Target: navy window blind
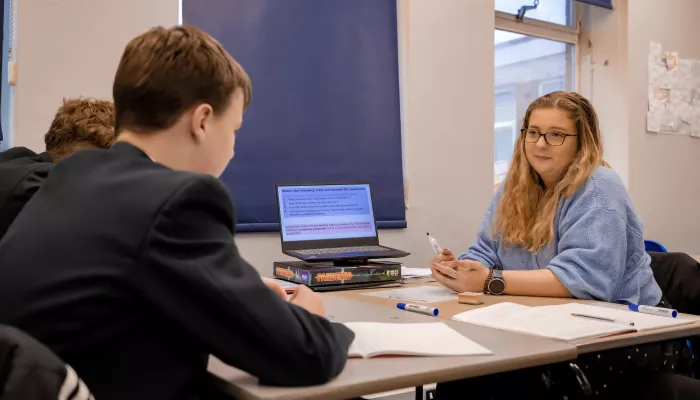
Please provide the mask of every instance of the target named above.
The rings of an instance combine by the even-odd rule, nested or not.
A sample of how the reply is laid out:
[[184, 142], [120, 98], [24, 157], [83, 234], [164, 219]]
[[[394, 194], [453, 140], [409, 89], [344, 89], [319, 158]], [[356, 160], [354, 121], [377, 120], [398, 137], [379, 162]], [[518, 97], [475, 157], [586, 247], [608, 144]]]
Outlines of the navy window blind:
[[577, 0], [575, 1], [592, 5], [609, 9], [613, 10], [612, 0]]
[[[5, 8], [9, 6], [9, 1], [5, 0], [3, 6], [0, 11], [0, 48], [2, 48], [2, 53], [6, 55], [6, 47], [4, 44], [5, 34], [4, 36], [5, 22]], [[6, 86], [7, 79], [4, 79], [5, 76], [3, 72], [5, 66], [4, 57], [0, 57], [0, 76], [3, 80], [0, 84], [0, 99], [2, 98], [3, 86]], [[0, 112], [0, 150], [5, 149], [2, 145], [3, 140], [2, 117], [3, 112]], [[2, 108], [2, 104], [0, 104], [0, 110], [5, 110]]]
[[396, 0], [182, 0], [182, 23], [200, 27], [216, 38], [247, 71], [253, 83], [252, 106], [245, 112], [243, 126], [236, 138], [236, 155], [221, 178], [229, 189], [236, 205], [239, 232], [279, 231], [275, 183], [371, 181], [375, 212], [379, 228], [406, 228], [403, 181], [399, 89], [397, 19]]

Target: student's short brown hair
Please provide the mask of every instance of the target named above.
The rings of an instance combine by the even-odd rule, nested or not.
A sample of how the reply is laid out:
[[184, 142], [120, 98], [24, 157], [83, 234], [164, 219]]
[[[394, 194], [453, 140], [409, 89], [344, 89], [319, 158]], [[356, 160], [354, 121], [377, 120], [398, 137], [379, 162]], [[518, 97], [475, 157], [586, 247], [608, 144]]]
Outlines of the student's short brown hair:
[[126, 46], [116, 73], [113, 88], [113, 95], [116, 111], [116, 134], [124, 130], [146, 133], [170, 128], [188, 109], [203, 103], [211, 105], [215, 113], [225, 111], [233, 93], [238, 87], [243, 90], [246, 108], [250, 102], [252, 90], [249, 77], [243, 69], [216, 40], [205, 32], [193, 26], [184, 25], [168, 28], [156, 27], [133, 39]]
[[111, 101], [86, 98], [78, 98], [74, 99], [64, 99], [63, 104], [57, 111], [49, 129], [44, 138], [47, 152], [55, 163], [82, 148], [108, 148], [115, 141], [114, 118], [114, 106]]

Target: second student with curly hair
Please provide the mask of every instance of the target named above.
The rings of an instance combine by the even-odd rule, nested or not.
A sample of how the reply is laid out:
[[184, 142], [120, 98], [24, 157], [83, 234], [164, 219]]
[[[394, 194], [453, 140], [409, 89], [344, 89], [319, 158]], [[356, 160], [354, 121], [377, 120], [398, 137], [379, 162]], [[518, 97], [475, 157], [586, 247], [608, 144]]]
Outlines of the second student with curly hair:
[[38, 154], [24, 147], [16, 147], [0, 153], [0, 240], [15, 218], [34, 194], [39, 189], [54, 165], [75, 152], [84, 149], [109, 147], [115, 141], [114, 124], [114, 106], [111, 101], [94, 99], [77, 98], [64, 100], [63, 105], [58, 109], [45, 137], [46, 151]]

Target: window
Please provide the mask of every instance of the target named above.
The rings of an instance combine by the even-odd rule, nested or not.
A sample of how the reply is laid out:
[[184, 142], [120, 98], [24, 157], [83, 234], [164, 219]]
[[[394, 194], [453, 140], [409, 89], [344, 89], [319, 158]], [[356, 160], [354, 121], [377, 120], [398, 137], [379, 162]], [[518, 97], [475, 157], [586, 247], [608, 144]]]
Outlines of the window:
[[548, 81], [544, 81], [539, 84], [539, 96], [543, 96], [543, 95], [557, 91], [561, 91], [566, 90], [565, 83], [563, 78], [558, 78]]
[[515, 120], [507, 122], [498, 122], [494, 124], [495, 135], [494, 158], [494, 173], [496, 178], [496, 182], [500, 182], [504, 179], [508, 169], [512, 155], [514, 145], [518, 132]]
[[494, 182], [499, 183], [505, 178], [525, 112], [532, 101], [545, 94], [561, 90], [574, 90], [575, 53], [578, 34], [574, 28], [574, 0], [543, 0], [539, 2], [537, 9], [527, 11], [522, 22], [515, 21], [515, 15], [521, 6], [534, 4], [532, 0], [495, 0], [496, 28], [494, 34], [495, 55], [494, 62], [495, 69], [494, 94], [495, 101], [494, 124]]
[[[574, 26], [574, 12], [573, 14], [574, 5], [572, 0], [540, 0], [536, 9], [526, 11], [526, 17], [532, 19], [561, 25]], [[534, 4], [536, 0], [495, 0], [495, 10], [505, 13], [515, 15], [522, 6], [530, 6]]]

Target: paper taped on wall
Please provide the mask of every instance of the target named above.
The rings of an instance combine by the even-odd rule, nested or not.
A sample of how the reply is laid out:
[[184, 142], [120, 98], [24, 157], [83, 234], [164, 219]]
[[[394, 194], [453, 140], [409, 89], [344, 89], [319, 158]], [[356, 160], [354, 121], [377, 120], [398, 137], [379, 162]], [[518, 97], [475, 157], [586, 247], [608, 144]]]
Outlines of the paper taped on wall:
[[663, 51], [662, 44], [652, 41], [649, 48], [648, 61], [649, 78], [648, 87], [648, 98], [647, 131], [652, 132], [686, 135], [700, 138], [700, 60], [678, 58], [678, 53], [673, 51]]

